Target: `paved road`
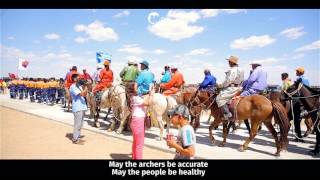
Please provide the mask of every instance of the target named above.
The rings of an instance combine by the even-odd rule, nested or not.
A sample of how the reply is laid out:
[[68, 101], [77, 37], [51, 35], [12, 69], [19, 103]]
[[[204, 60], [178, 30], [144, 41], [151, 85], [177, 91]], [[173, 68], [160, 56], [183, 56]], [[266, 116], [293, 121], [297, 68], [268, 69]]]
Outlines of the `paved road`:
[[[250, 144], [248, 150], [244, 152], [239, 152], [238, 149], [239, 145], [243, 143], [248, 134], [247, 130], [243, 127], [242, 127], [234, 133], [229, 135], [226, 146], [224, 147], [219, 147], [216, 145], [222, 141], [222, 134], [221, 127], [214, 132], [217, 140], [216, 144], [212, 144], [209, 140], [208, 135], [208, 124], [206, 123], [207, 117], [204, 115], [201, 119], [201, 127], [196, 131], [197, 141], [196, 154], [197, 158], [206, 159], [316, 159], [308, 155], [307, 152], [313, 147], [315, 140], [315, 135], [311, 135], [305, 139], [306, 143], [302, 143], [292, 142], [293, 138], [290, 130], [288, 152], [282, 152], [280, 157], [276, 157], [273, 155], [276, 150], [274, 141], [270, 134], [264, 126], [261, 132], [256, 137], [253, 143]], [[20, 111], [40, 117], [45, 117], [40, 120], [47, 121], [56, 121], [70, 126], [73, 122], [73, 117], [72, 113], [64, 112], [61, 105], [50, 106], [45, 104], [32, 103], [27, 100], [10, 99], [7, 95], [0, 95], [1, 105], [2, 106]], [[91, 127], [93, 120], [85, 118], [84, 129], [89, 130], [92, 132], [105, 136], [105, 138], [111, 137], [127, 141], [131, 141], [132, 137], [130, 132], [125, 132], [122, 134], [118, 134], [114, 132], [108, 132], [105, 130], [109, 127], [111, 114], [106, 121], [99, 119], [102, 126], [98, 128]], [[154, 149], [161, 150], [161, 153], [173, 153], [174, 151], [166, 146], [165, 141], [158, 141], [157, 137], [159, 133], [159, 128], [154, 127], [146, 131], [146, 135], [145, 144], [146, 146]], [[173, 128], [171, 130], [174, 134], [177, 133], [177, 129]], [[158, 157], [158, 154], [155, 154], [154, 158]], [[305, 130], [304, 125], [301, 129]], [[28, 120], [27, 118], [23, 120]]]

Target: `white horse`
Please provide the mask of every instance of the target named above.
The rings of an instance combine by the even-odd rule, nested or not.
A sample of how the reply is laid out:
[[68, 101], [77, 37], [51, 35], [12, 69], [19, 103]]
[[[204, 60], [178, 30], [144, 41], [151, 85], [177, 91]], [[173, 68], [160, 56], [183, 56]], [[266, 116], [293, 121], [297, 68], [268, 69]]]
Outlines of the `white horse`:
[[148, 103], [147, 110], [150, 114], [152, 120], [156, 120], [159, 126], [160, 130], [159, 140], [161, 141], [163, 138], [163, 134], [164, 126], [163, 122], [166, 122], [167, 127], [166, 130], [167, 135], [169, 133], [170, 125], [170, 120], [167, 114], [168, 110], [175, 107], [177, 104], [176, 100], [173, 97], [169, 96], [167, 97], [162, 94], [158, 93], [154, 93], [154, 91], [153, 91], [149, 94], [144, 96], [144, 101], [145, 101], [147, 105]]
[[101, 103], [105, 106], [111, 107], [113, 112], [114, 118], [111, 122], [111, 127], [107, 130], [110, 131], [114, 130], [115, 126], [116, 120], [120, 121], [120, 125], [116, 132], [121, 134], [127, 121], [129, 114], [130, 116], [130, 111], [127, 105], [125, 90], [124, 86], [117, 84], [119, 85], [114, 85], [104, 92], [101, 98]]
[[[143, 96], [144, 100], [148, 105], [146, 108], [147, 112], [149, 112], [152, 120], [156, 120], [159, 126], [160, 130], [159, 140], [163, 140], [163, 133], [164, 125], [163, 121], [165, 121], [167, 125], [167, 133], [169, 133], [170, 125], [170, 120], [167, 114], [168, 109], [174, 108], [177, 104], [175, 99], [171, 97], [167, 97], [163, 95], [158, 93], [154, 93], [154, 89], [147, 95]], [[102, 96], [102, 101], [108, 101], [112, 108], [116, 120], [120, 120], [120, 125], [118, 129], [117, 128], [117, 133], [122, 133], [122, 132], [127, 121], [128, 117], [131, 113], [127, 104], [125, 90], [124, 86], [116, 85], [108, 90], [109, 92], [107, 97]], [[113, 121], [110, 127], [110, 130], [113, 130], [115, 125], [115, 121]]]
[[[103, 100], [101, 97], [101, 103], [100, 101], [99, 107], [97, 107], [98, 105], [94, 96], [92, 92], [92, 88], [96, 85], [91, 82], [87, 84], [88, 89], [89, 93], [86, 96], [87, 102], [90, 108], [90, 114], [89, 119], [94, 118], [94, 127], [100, 127], [100, 123], [98, 122], [99, 114], [101, 109], [106, 109], [111, 107], [111, 103], [110, 105], [109, 101]], [[103, 97], [107, 97], [109, 92], [107, 88], [106, 90], [103, 91], [102, 96]]]

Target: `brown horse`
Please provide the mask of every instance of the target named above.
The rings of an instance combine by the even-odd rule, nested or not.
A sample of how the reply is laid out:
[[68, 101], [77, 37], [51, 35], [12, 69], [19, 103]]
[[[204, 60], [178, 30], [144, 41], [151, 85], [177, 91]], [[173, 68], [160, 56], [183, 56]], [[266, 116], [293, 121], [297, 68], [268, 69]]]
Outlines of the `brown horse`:
[[[247, 149], [249, 144], [254, 138], [258, 131], [259, 127], [263, 122], [274, 138], [277, 149], [275, 155], [279, 156], [281, 150], [286, 149], [288, 144], [288, 138], [287, 140], [288, 133], [290, 126], [288, 118], [285, 110], [281, 103], [277, 102], [272, 102], [264, 96], [258, 95], [243, 97], [235, 108], [237, 117], [237, 120], [241, 120], [250, 119], [251, 126], [251, 130], [250, 135], [246, 140], [244, 144], [240, 146], [239, 150], [243, 151]], [[212, 134], [212, 129], [217, 126], [223, 121], [223, 132], [224, 144], [226, 141], [227, 131], [227, 127], [228, 121], [223, 120], [222, 119], [223, 116], [215, 101], [215, 98], [219, 91], [213, 93], [205, 92], [200, 92], [198, 96], [199, 102], [193, 102], [193, 106], [197, 107], [198, 103], [202, 103], [211, 109], [211, 113], [215, 118], [209, 128], [209, 136], [212, 142], [214, 142], [214, 138]], [[271, 123], [272, 117], [274, 117], [276, 122], [280, 125], [280, 138], [278, 138], [277, 133]]]
[[192, 108], [192, 110], [190, 107], [193, 103], [193, 101], [197, 101], [197, 99], [196, 97], [199, 91], [197, 88], [189, 87], [191, 88], [185, 88], [177, 98], [177, 103], [180, 104], [186, 105], [189, 109], [190, 111], [191, 121], [190, 125], [194, 128], [195, 132], [200, 125], [200, 117], [202, 110], [205, 107], [200, 107], [200, 105]]
[[[199, 90], [196, 88], [188, 88], [190, 89], [185, 89], [181, 94], [181, 95], [177, 97], [177, 103], [186, 105], [189, 109], [189, 110], [191, 117], [191, 123], [190, 123], [193, 127], [195, 131], [200, 125], [200, 116], [203, 109], [210, 109], [210, 107], [208, 107], [204, 106], [204, 103], [200, 103], [198, 97], [197, 97], [199, 92], [201, 93], [206, 91], [208, 90]], [[212, 112], [210, 116], [209, 117], [208, 122], [209, 124], [210, 117], [213, 116], [217, 124], [217, 126], [215, 126], [215, 130], [216, 129], [221, 121], [220, 118], [220, 114], [216, 112]], [[237, 128], [234, 122], [233, 123], [229, 123], [227, 127], [227, 133], [232, 126], [233, 129], [233, 133]], [[248, 120], [244, 120], [246, 125], [249, 132], [250, 134], [250, 129]]]

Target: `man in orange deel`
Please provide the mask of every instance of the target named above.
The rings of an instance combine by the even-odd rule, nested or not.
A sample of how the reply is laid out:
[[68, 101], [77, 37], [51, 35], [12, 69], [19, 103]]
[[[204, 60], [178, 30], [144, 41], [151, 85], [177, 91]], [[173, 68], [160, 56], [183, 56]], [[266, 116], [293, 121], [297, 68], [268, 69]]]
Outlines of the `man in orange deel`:
[[183, 75], [178, 71], [177, 67], [171, 67], [172, 76], [170, 81], [167, 83], [162, 83], [161, 82], [160, 87], [165, 90], [163, 93], [166, 96], [172, 95], [177, 93], [179, 90], [184, 84], [185, 83]]
[[109, 66], [110, 66], [110, 61], [106, 60], [104, 63], [105, 68], [100, 71], [99, 78], [100, 80], [93, 90], [93, 94], [95, 94], [99, 91], [103, 90], [103, 89], [111, 87], [114, 79], [113, 77], [113, 73]]
[[68, 73], [67, 73], [65, 81], [65, 91], [68, 107], [67, 111], [68, 113], [71, 101], [70, 90], [69, 91], [71, 84], [72, 86], [73, 81], [72, 80], [72, 75], [75, 74], [80, 74], [77, 72], [77, 68], [78, 67], [74, 66], [70, 69], [72, 70]]

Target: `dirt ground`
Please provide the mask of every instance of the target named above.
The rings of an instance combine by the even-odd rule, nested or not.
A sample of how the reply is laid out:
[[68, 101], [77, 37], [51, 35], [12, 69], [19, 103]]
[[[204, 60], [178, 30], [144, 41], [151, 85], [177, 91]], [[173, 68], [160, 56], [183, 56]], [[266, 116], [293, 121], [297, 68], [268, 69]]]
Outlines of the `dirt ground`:
[[[84, 145], [78, 145], [71, 143], [70, 136], [72, 135], [73, 127], [69, 125], [53, 121], [49, 121], [46, 119], [24, 113], [0, 106], [1, 136], [1, 159], [131, 159], [131, 147], [132, 143], [130, 142], [110, 137], [97, 133], [86, 130], [82, 130], [81, 134], [85, 136], [84, 139], [86, 141]], [[172, 159], [174, 155], [169, 153], [147, 147], [144, 147], [144, 159]]]

